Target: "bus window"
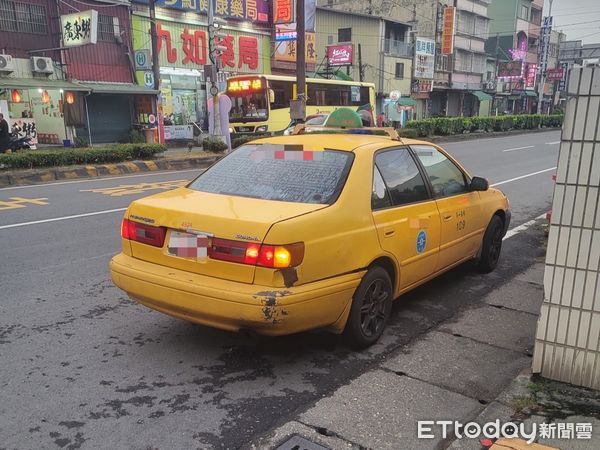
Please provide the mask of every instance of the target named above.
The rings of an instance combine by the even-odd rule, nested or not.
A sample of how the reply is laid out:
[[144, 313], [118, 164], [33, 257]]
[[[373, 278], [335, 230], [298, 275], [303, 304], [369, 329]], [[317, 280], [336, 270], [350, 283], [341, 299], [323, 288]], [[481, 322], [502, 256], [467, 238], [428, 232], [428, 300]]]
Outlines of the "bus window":
[[332, 86], [324, 84], [316, 83], [308, 83], [307, 93], [308, 97], [307, 101], [307, 105], [320, 106], [335, 105], [334, 103], [330, 103], [328, 96], [330, 91], [329, 90]]
[[289, 108], [291, 99], [293, 98], [293, 84], [291, 81], [269, 80], [269, 87], [274, 91], [275, 97], [275, 101], [271, 105], [271, 109]]

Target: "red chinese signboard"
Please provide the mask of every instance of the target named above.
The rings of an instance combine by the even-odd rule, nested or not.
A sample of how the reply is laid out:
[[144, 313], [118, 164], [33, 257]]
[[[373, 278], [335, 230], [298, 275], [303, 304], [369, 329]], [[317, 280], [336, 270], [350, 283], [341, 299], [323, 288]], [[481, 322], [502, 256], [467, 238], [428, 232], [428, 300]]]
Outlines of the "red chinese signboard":
[[445, 55], [452, 54], [453, 52], [454, 41], [455, 25], [455, 20], [456, 8], [452, 7], [444, 7], [443, 19], [442, 40], [441, 49], [441, 53]]
[[564, 68], [560, 68], [552, 69], [548, 69], [546, 73], [547, 75], [547, 80], [550, 81], [559, 81], [563, 79], [564, 75]]
[[528, 87], [534, 87], [535, 85], [536, 78], [537, 72], [537, 64], [528, 64], [526, 65], [525, 82], [525, 86]]
[[292, 0], [273, 0], [273, 22], [276, 24], [284, 24], [291, 23], [295, 21], [295, 2]]
[[346, 44], [344, 45], [335, 45], [327, 47], [327, 58], [329, 66], [339, 66], [352, 65], [353, 59], [353, 44]]
[[[206, 30], [191, 30], [186, 26], [180, 36], [175, 36], [159, 22], [156, 28], [158, 40], [158, 51], [160, 56], [164, 51], [168, 63], [175, 64], [180, 62], [183, 66], [192, 65], [202, 66], [208, 63], [208, 38]], [[221, 67], [242, 70], [246, 69], [257, 70], [259, 65], [258, 38], [250, 36], [239, 36], [236, 40], [235, 36], [227, 35], [218, 40], [217, 44], [226, 48], [221, 53], [219, 57]], [[173, 42], [174, 38], [181, 38], [181, 47], [177, 48]], [[235, 50], [237, 45], [237, 53]]]

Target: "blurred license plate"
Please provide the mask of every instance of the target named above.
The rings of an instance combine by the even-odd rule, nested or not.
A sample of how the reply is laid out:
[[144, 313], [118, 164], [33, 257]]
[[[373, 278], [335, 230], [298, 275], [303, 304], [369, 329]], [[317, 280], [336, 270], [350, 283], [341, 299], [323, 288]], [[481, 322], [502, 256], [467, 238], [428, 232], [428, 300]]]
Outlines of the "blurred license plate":
[[168, 249], [168, 253], [173, 256], [184, 258], [193, 259], [200, 261], [206, 260], [208, 255], [209, 237], [206, 235], [172, 231], [169, 238]]

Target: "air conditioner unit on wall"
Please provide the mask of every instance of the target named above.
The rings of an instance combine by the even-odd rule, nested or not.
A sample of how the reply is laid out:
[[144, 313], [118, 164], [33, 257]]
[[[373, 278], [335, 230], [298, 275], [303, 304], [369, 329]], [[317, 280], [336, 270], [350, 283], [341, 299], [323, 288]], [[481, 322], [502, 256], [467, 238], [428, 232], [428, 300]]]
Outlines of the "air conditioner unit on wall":
[[5, 54], [0, 54], [0, 72], [13, 72], [15, 69], [15, 64], [11, 55]]
[[50, 74], [54, 72], [54, 69], [52, 59], [48, 57], [31, 57], [32, 65], [32, 71], [37, 73], [41, 73]]

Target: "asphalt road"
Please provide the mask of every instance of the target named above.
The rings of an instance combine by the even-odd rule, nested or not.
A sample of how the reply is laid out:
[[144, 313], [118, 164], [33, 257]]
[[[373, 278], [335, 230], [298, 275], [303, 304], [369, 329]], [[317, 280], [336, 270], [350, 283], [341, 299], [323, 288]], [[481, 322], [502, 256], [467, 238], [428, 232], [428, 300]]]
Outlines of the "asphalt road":
[[[482, 295], [531, 265], [542, 254], [542, 234], [529, 230], [506, 239], [500, 267], [491, 275], [481, 276], [463, 266], [414, 291], [395, 304], [392, 320], [382, 341], [367, 351], [353, 352], [337, 337], [316, 331], [278, 339], [257, 339], [185, 323], [138, 306], [112, 285], [106, 267], [111, 256], [120, 250], [119, 227], [123, 209], [134, 199], [172, 186], [194, 176], [194, 171], [178, 171], [0, 189], [0, 448], [239, 448], [368, 369], [404, 344], [418, 339], [423, 332], [476, 303]], [[472, 174], [486, 177], [508, 195], [514, 215], [511, 228], [532, 220], [549, 209], [552, 195], [552, 174], [557, 163], [559, 131], [444, 144]]]

